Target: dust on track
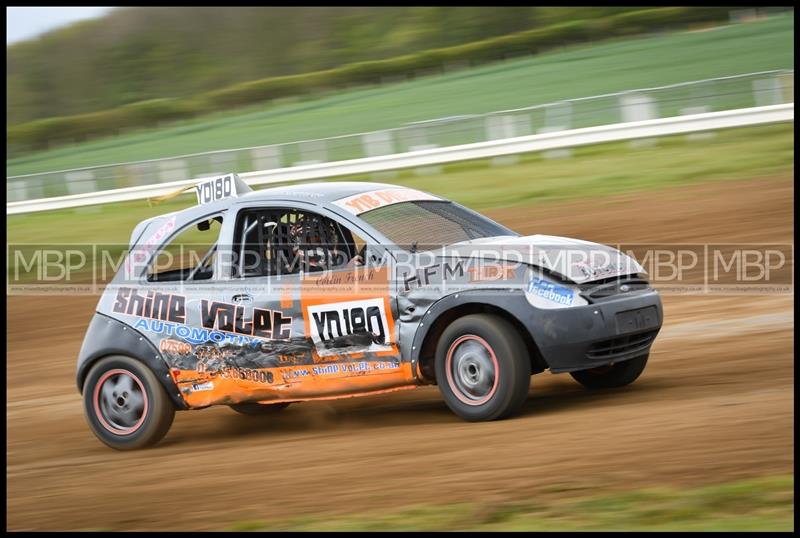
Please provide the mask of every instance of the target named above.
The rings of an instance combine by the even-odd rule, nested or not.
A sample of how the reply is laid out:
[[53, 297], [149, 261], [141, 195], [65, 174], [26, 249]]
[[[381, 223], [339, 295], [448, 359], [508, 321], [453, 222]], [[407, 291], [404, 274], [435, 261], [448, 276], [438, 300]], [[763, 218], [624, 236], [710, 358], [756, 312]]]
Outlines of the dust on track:
[[[121, 454], [97, 442], [85, 423], [74, 379], [75, 360], [97, 297], [8, 297], [7, 529], [220, 529], [238, 520], [284, 518], [306, 513], [358, 513], [418, 504], [469, 501], [486, 502], [587, 494], [651, 485], [707, 483], [793, 471], [793, 297], [789, 295], [722, 297], [665, 295], [665, 326], [654, 346], [648, 368], [635, 385], [614, 391], [586, 392], [567, 375], [534, 375], [529, 399], [520, 417], [491, 423], [464, 423], [447, 409], [434, 386], [382, 396], [297, 404], [277, 416], [264, 419], [240, 416], [223, 407], [178, 414], [168, 437], [154, 449]], [[521, 232], [573, 236], [600, 242], [736, 242], [793, 243], [793, 183], [786, 177], [737, 182], [722, 182], [585, 201], [490, 212], [491, 216]]]

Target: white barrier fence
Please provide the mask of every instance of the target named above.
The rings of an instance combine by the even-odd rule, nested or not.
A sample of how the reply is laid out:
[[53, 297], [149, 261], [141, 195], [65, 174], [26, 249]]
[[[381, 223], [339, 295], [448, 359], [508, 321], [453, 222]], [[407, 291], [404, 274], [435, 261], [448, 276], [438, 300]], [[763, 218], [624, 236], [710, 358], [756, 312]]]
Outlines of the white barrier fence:
[[[782, 69], [734, 75], [562, 100], [519, 108], [417, 121], [378, 131], [345, 134], [311, 140], [281, 141], [271, 144], [165, 157], [161, 158], [9, 176], [11, 170], [39, 165], [30, 161], [34, 156], [7, 160], [6, 202], [13, 202], [142, 186], [220, 175], [232, 171], [242, 173], [382, 156], [574, 129], [752, 107], [793, 103], [793, 70]], [[491, 165], [506, 165], [518, 161], [517, 154], [492, 158]], [[544, 152], [544, 158], [564, 158], [570, 155], [570, 149], [556, 149]], [[259, 128], [252, 139], [266, 142], [264, 137], [281, 136]], [[414, 169], [418, 175], [437, 173], [441, 168], [435, 165]], [[642, 147], [652, 145], [654, 139], [640, 139], [631, 143]], [[391, 178], [393, 172], [384, 172], [381, 179]]]
[[[648, 138], [762, 124], [794, 121], [794, 103], [783, 104], [631, 122], [545, 133], [440, 148], [428, 149], [371, 157], [244, 173], [238, 175], [250, 185], [261, 185], [323, 179], [433, 165], [538, 151], [566, 148], [599, 143]], [[209, 178], [197, 178], [167, 183], [7, 203], [7, 215], [19, 214], [142, 199], [165, 194]]]

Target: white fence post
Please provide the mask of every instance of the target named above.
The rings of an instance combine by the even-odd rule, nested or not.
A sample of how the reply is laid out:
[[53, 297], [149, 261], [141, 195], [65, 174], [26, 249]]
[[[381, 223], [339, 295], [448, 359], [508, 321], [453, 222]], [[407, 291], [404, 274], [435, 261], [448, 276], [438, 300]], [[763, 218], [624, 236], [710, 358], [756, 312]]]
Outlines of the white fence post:
[[782, 99], [782, 88], [778, 77], [770, 77], [772, 78], [757, 79], [752, 82], [755, 106], [767, 106], [781, 103]]
[[[419, 151], [438, 148], [437, 144], [427, 143], [428, 138], [426, 128], [423, 126], [415, 126], [408, 129], [406, 132], [410, 133], [410, 139], [414, 141], [408, 148], [409, 152]], [[429, 166], [414, 168], [413, 173], [418, 176], [433, 175], [442, 173], [442, 167], [437, 165]]]
[[[495, 140], [508, 138], [512, 138], [516, 136], [522, 136], [522, 134], [517, 132], [516, 116], [508, 114], [490, 115], [486, 117], [485, 124], [486, 140]], [[495, 157], [490, 160], [491, 166], [499, 166], [512, 165], [519, 162], [519, 155], [507, 155], [505, 156]], [[520, 115], [524, 120], [528, 117]], [[530, 125], [528, 121], [528, 130], [530, 130]]]
[[7, 192], [9, 192], [9, 200], [13, 202], [26, 200], [30, 198], [28, 191], [28, 180], [23, 179], [11, 182], [9, 182], [9, 186], [14, 186], [10, 191], [7, 188]]
[[[394, 143], [392, 131], [376, 131], [362, 134], [362, 143], [365, 156], [370, 157], [374, 157], [388, 155], [395, 153]], [[397, 177], [396, 171], [372, 172], [371, 177], [378, 180], [384, 180], [393, 179]]]
[[272, 145], [263, 147], [255, 148], [251, 150], [252, 160], [256, 169], [267, 170], [281, 168], [281, 145]]
[[[716, 134], [714, 131], [707, 131], [705, 132], [700, 132], [690, 133], [686, 135], [686, 141], [693, 141], [706, 140], [714, 138]], [[682, 108], [681, 111], [681, 115], [689, 115], [706, 113], [710, 112], [710, 107], [706, 105], [702, 106], [697, 106]]]
[[300, 166], [304, 165], [322, 163], [327, 161], [327, 147], [326, 142], [323, 138], [319, 140], [311, 140], [299, 142], [298, 144], [301, 160], [294, 163], [294, 166]]
[[[78, 171], [65, 173], [65, 177], [67, 189], [70, 195], [90, 193], [97, 191], [97, 181], [96, 183], [93, 171]], [[97, 206], [87, 206], [74, 209], [75, 213], [93, 213], [98, 212], [100, 208]]]
[[[545, 108], [544, 117], [545, 115], [545, 125], [536, 132], [541, 133], [557, 132], [569, 129], [571, 124], [572, 106], [569, 102], [564, 102], [560, 103], [555, 103]], [[572, 149], [568, 148], [563, 148], [543, 152], [544, 159], [565, 158], [572, 156]]]
[[172, 160], [164, 161], [159, 163], [159, 177], [161, 182], [166, 182], [179, 181], [189, 179], [186, 163], [183, 159], [178, 159], [176, 160]]
[[134, 185], [144, 185], [156, 183], [158, 181], [156, 176], [157, 172], [152, 163], [144, 162], [139, 163], [134, 163], [126, 166], [127, 175], [131, 178]]
[[[626, 93], [620, 96], [620, 102], [622, 121], [627, 122], [645, 121], [658, 118], [657, 108], [652, 97], [638, 93]], [[656, 142], [654, 138], [636, 139], [629, 142], [630, 147], [635, 148], [652, 147]]]
[[782, 103], [794, 102], [794, 76], [793, 72], [780, 74], [779, 76], [780, 84], [783, 92], [782, 97]]

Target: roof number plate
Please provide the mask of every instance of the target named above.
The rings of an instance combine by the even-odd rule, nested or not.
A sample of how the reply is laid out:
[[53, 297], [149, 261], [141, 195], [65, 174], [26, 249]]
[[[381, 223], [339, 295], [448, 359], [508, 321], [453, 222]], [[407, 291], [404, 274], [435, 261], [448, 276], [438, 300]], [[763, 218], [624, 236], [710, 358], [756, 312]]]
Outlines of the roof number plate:
[[237, 196], [236, 184], [233, 173], [225, 176], [220, 177], [198, 184], [195, 188], [198, 200], [198, 204], [202, 205], [217, 201], [232, 196]]

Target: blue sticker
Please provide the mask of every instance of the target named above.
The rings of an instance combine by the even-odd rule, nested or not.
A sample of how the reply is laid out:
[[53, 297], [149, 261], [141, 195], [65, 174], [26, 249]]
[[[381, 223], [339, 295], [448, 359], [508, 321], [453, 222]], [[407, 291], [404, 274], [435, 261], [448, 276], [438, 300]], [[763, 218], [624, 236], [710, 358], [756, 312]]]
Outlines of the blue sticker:
[[527, 292], [559, 304], [569, 306], [573, 304], [574, 293], [571, 288], [546, 281], [535, 277], [531, 277], [528, 283]]

